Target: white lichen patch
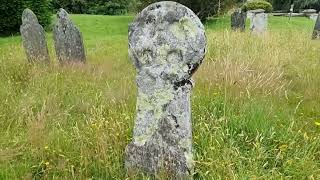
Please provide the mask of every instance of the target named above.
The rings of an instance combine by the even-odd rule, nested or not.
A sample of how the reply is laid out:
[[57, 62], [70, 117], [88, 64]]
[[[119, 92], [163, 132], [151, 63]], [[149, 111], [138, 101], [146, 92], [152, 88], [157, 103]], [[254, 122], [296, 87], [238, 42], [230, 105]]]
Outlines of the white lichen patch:
[[180, 19], [179, 22], [176, 22], [169, 26], [171, 27], [169, 28], [171, 31], [178, 39], [183, 40], [187, 38], [195, 38], [197, 34], [197, 27], [195, 23], [188, 17], [184, 17]]
[[186, 163], [188, 168], [191, 169], [193, 169], [194, 165], [193, 156], [192, 152], [185, 152], [184, 155], [186, 159]]

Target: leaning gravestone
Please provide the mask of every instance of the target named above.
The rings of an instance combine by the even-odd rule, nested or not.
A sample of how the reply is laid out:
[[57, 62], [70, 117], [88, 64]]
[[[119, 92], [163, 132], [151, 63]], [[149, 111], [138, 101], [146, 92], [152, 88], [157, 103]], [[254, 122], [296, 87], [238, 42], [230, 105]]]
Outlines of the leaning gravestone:
[[267, 31], [268, 17], [268, 16], [264, 11], [263, 9], [259, 9], [255, 10], [249, 11], [253, 14], [251, 19], [250, 28], [251, 32], [255, 34], [262, 34]]
[[237, 31], [235, 30], [245, 31], [245, 28], [247, 15], [246, 13], [241, 11], [241, 9], [238, 10], [233, 13], [232, 12], [231, 19], [231, 26], [232, 30]]
[[312, 37], [312, 39], [320, 39], [320, 14], [319, 12], [318, 16], [314, 29]]
[[86, 59], [84, 46], [82, 36], [80, 30], [73, 23], [70, 19], [68, 14], [64, 9], [60, 9], [57, 15], [58, 20], [54, 28], [53, 36], [55, 44], [55, 46], [57, 57], [60, 63], [63, 64], [70, 63], [74, 63], [78, 62], [85, 63]]
[[192, 136], [190, 94], [193, 86], [191, 77], [201, 64], [205, 54], [206, 42], [205, 29], [198, 17], [188, 8], [176, 2], [165, 1], [150, 5], [139, 14], [129, 28], [129, 54], [137, 70], [137, 75], [136, 79], [138, 88], [137, 109], [133, 140], [126, 148], [126, 160], [125, 164], [129, 174], [140, 171], [155, 174], [164, 171], [176, 178], [187, 177], [191, 174], [193, 169], [192, 146]]
[[30, 9], [26, 9], [23, 11], [22, 18], [22, 24], [20, 28], [23, 44], [26, 54], [28, 61], [32, 63], [36, 62], [40, 62], [49, 63], [50, 59], [48, 51], [46, 39], [45, 34], [45, 32], [42, 26], [40, 25], [36, 16]]

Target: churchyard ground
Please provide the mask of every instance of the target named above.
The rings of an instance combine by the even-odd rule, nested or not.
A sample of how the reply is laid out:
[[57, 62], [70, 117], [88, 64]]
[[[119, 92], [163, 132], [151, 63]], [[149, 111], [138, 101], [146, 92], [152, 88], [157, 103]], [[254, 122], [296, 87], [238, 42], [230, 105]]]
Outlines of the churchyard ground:
[[[231, 32], [229, 16], [209, 20], [207, 24], [208, 51], [204, 63], [194, 76], [195, 84], [192, 96], [193, 130], [195, 169], [194, 179], [279, 179], [283, 178], [302, 179], [320, 179], [320, 41], [311, 41], [314, 22], [306, 18], [293, 18], [290, 22], [285, 17], [271, 17], [269, 21], [269, 32], [263, 37], [252, 36], [248, 31], [244, 33]], [[133, 17], [129, 16], [112, 17], [108, 16], [73, 15], [72, 18], [83, 33], [87, 57], [87, 64], [75, 66], [59, 66], [55, 57], [51, 32], [47, 34], [49, 50], [53, 62], [48, 66], [28, 66], [19, 36], [0, 38], [0, 179], [30, 179], [34, 178], [61, 179], [71, 178], [76, 179], [125, 179], [126, 175], [124, 167], [124, 149], [131, 139], [135, 113], [136, 96], [135, 69], [128, 57], [127, 28]]]

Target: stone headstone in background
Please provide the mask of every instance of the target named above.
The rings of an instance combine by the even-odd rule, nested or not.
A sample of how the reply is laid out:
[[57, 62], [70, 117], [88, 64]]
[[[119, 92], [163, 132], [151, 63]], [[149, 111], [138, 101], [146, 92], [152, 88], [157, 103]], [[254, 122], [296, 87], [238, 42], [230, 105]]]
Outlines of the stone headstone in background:
[[60, 9], [58, 13], [57, 14], [57, 22], [54, 27], [53, 34], [53, 35], [57, 57], [59, 61], [61, 64], [76, 63], [78, 62], [85, 63], [86, 61], [85, 51], [83, 41], [82, 35], [80, 31], [77, 26], [76, 27], [70, 19], [68, 14], [64, 9]]
[[316, 22], [318, 17], [318, 14], [316, 12], [315, 14], [311, 14], [309, 17], [310, 19]]
[[320, 39], [320, 12], [318, 15], [317, 21], [316, 21], [312, 37], [312, 39]]
[[289, 12], [289, 22], [291, 20], [292, 14], [294, 10], [294, 4], [291, 4]]
[[252, 13], [249, 11], [247, 11], [247, 19], [252, 19], [253, 13]]
[[233, 13], [232, 12], [231, 19], [231, 26], [232, 30], [236, 30], [245, 31], [246, 21], [247, 14], [246, 13], [241, 11], [241, 9], [238, 10]]
[[247, 11], [247, 18], [251, 20], [254, 15], [254, 14], [266, 12], [265, 11], [264, 9], [254, 9], [256, 10], [251, 10]]
[[26, 9], [23, 11], [22, 18], [22, 24], [20, 28], [20, 31], [22, 38], [23, 45], [25, 50], [28, 61], [32, 63], [36, 62], [40, 62], [49, 63], [50, 59], [48, 51], [46, 39], [45, 34], [45, 32], [42, 26], [40, 25], [36, 16], [30, 9]]
[[252, 33], [257, 34], [262, 34], [267, 31], [268, 20], [268, 16], [264, 11], [263, 9], [259, 9], [255, 10], [249, 11], [253, 14], [251, 19], [250, 20], [250, 29]]
[[129, 28], [129, 54], [137, 70], [137, 74], [136, 79], [138, 88], [137, 109], [133, 140], [126, 148], [126, 153], [125, 164], [129, 174], [133, 172], [142, 171], [153, 174], [158, 174], [162, 169], [175, 178], [187, 177], [192, 174], [193, 169], [192, 146], [192, 133], [191, 116], [190, 95], [193, 85], [191, 78], [202, 62], [205, 55], [206, 42], [205, 29], [198, 17], [188, 8], [178, 3], [167, 1], [151, 4], [139, 14]]

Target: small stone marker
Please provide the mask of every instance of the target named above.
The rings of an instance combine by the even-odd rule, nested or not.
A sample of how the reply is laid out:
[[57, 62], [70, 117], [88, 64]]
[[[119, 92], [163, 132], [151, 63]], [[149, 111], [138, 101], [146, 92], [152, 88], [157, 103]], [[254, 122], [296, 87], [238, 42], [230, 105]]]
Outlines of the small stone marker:
[[308, 17], [315, 22], [317, 21], [318, 15], [316, 12], [315, 14], [312, 14]]
[[169, 1], [165, 1], [153, 4], [144, 9], [136, 18], [129, 28], [129, 54], [137, 70], [137, 75], [136, 79], [138, 88], [137, 109], [133, 140], [126, 148], [126, 160], [125, 164], [129, 174], [140, 171], [155, 174], [164, 171], [176, 178], [187, 177], [192, 174], [193, 169], [192, 146], [192, 132], [191, 117], [190, 94], [193, 86], [191, 77], [198, 68], [204, 59], [206, 48], [206, 39], [204, 26], [196, 15], [188, 8], [178, 3]]
[[289, 22], [291, 20], [292, 14], [294, 10], [294, 4], [291, 4], [290, 9], [289, 18]]
[[70, 19], [68, 14], [64, 9], [60, 9], [57, 15], [58, 20], [54, 28], [53, 37], [55, 42], [55, 46], [57, 57], [59, 61], [61, 64], [76, 63], [78, 62], [85, 63], [86, 61], [85, 51], [81, 32], [80, 31], [73, 23]]
[[231, 19], [231, 26], [232, 30], [237, 31], [235, 30], [245, 31], [246, 21], [247, 15], [246, 13], [241, 11], [241, 9], [238, 9], [238, 10], [233, 13], [232, 12]]
[[250, 11], [253, 15], [251, 19], [250, 29], [252, 33], [257, 34], [262, 34], [267, 31], [268, 17], [268, 16], [264, 11], [263, 9], [256, 9], [258, 10], [254, 10]]
[[39, 62], [49, 63], [50, 59], [48, 51], [46, 39], [45, 34], [45, 32], [42, 26], [40, 25], [36, 16], [30, 9], [26, 9], [23, 11], [22, 18], [22, 24], [20, 28], [20, 30], [22, 38], [23, 45], [26, 53], [27, 58], [30, 63]]
[[320, 12], [319, 12], [317, 20], [315, 24], [314, 31], [313, 32], [312, 39], [320, 39]]

